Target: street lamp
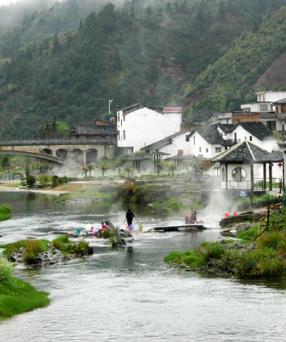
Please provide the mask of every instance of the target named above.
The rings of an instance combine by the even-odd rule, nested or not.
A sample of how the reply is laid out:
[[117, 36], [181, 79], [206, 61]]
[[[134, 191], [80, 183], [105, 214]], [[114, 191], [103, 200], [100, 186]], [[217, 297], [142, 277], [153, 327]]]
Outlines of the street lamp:
[[113, 99], [108, 99], [108, 113], [110, 117], [111, 111], [111, 104], [113, 101]]

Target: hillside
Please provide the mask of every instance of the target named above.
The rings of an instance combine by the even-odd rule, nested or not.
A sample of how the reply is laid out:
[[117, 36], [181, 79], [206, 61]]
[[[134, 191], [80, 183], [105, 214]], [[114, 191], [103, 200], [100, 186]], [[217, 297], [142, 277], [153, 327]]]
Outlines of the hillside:
[[2, 67], [0, 78], [0, 116], [1, 122], [0, 139], [29, 138], [37, 136], [38, 128], [46, 121], [54, 118], [71, 123], [87, 123], [95, 117], [103, 117], [107, 114], [108, 98], [114, 98], [112, 111], [119, 107], [141, 102], [147, 105], [194, 105], [193, 117], [198, 117], [197, 113], [205, 114], [210, 110], [226, 110], [232, 108], [247, 96], [257, 80], [284, 51], [285, 21], [285, 10], [286, 0], [197, 0], [166, 2], [160, 1], [152, 2], [152, 6], [143, 6], [141, 1], [134, 0], [117, 9], [109, 3], [96, 13], [90, 13], [77, 30], [72, 33], [63, 33], [59, 27], [59, 33], [19, 50], [13, 48], [13, 53], [7, 55], [12, 59]]
[[285, 74], [283, 66], [285, 66], [286, 46], [286, 6], [282, 8], [266, 19], [255, 33], [251, 33], [237, 40], [233, 46], [228, 50], [224, 56], [218, 59], [215, 63], [211, 65], [197, 77], [194, 83], [195, 87], [189, 94], [187, 98], [187, 102], [193, 105], [193, 112], [195, 117], [199, 119], [201, 113], [207, 113], [213, 111], [223, 111], [237, 109], [242, 100], [254, 99], [254, 90], [273, 89], [285, 89]]
[[[93, 11], [101, 9], [106, 2], [105, 0], [67, 0], [63, 2], [37, 0], [31, 3], [16, 4], [0, 8], [0, 56], [9, 58], [16, 53], [20, 49], [30, 44], [38, 42], [57, 33], [66, 32], [72, 32], [77, 31], [81, 21], [85, 19], [87, 15]], [[124, 0], [117, 0], [118, 5]]]

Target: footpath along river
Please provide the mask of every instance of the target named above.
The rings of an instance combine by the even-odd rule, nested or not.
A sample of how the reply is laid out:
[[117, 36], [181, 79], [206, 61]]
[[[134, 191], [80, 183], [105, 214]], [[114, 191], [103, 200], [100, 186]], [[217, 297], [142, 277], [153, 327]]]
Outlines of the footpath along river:
[[[163, 261], [163, 257], [172, 250], [185, 249], [197, 246], [201, 241], [219, 239], [219, 232], [216, 228], [200, 233], [137, 233], [133, 248], [114, 251], [106, 247], [99, 247], [94, 255], [82, 261], [75, 261], [62, 265], [49, 266], [40, 270], [26, 271], [18, 270], [17, 275], [29, 281], [38, 288], [49, 292], [52, 303], [46, 308], [34, 311], [0, 323], [0, 341], [11, 342], [92, 341], [181, 341], [249, 341], [286, 341], [285, 325], [286, 321], [286, 290], [273, 286], [267, 287], [260, 283], [255, 284], [243, 283], [231, 279], [205, 278], [193, 273], [170, 269]], [[89, 212], [83, 205], [79, 208], [63, 206], [43, 195], [1, 194], [0, 203], [13, 203], [14, 213], [12, 220], [0, 223], [1, 243], [29, 237], [54, 238], [51, 231], [62, 230], [70, 230], [74, 227], [87, 225], [91, 223], [100, 223], [103, 217]], [[170, 224], [181, 222], [181, 218], [157, 219], [139, 216], [136, 220], [146, 228], [161, 224]], [[116, 213], [109, 217], [114, 223], [122, 225], [123, 213]]]

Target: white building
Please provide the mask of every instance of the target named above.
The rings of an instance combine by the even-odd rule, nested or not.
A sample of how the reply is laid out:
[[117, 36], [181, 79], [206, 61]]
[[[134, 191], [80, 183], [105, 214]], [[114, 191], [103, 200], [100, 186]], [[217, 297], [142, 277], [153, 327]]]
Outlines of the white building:
[[273, 106], [271, 105], [275, 102], [284, 98], [286, 98], [286, 92], [284, 91], [265, 91], [261, 92], [257, 92], [256, 94], [257, 98], [257, 102], [255, 103], [243, 104], [241, 106], [241, 110], [244, 112], [261, 112], [261, 113], [265, 112], [269, 112], [273, 111]]
[[206, 126], [197, 128], [191, 131], [181, 131], [174, 134], [152, 144], [146, 146], [144, 150], [148, 152], [157, 151], [162, 152], [168, 154], [166, 158], [170, 156], [190, 156], [201, 157], [206, 159], [210, 159], [225, 150], [229, 145], [229, 141], [223, 139], [217, 128], [216, 124], [212, 126]]
[[117, 112], [118, 147], [123, 148], [126, 153], [130, 153], [135, 152], [146, 146], [180, 131], [182, 122], [182, 107], [147, 108], [139, 104], [137, 104], [123, 109]]
[[279, 150], [278, 145], [276, 139], [272, 136], [272, 132], [261, 122], [247, 122], [234, 125], [219, 125], [218, 129], [223, 138], [223, 139], [235, 141], [233, 142], [238, 143], [245, 141], [249, 141], [263, 149], [268, 150], [266, 151], [271, 152], [274, 150]]
[[168, 154], [168, 157], [183, 156], [190, 156], [201, 157], [206, 159], [210, 159], [238, 143], [245, 141], [251, 142], [270, 152], [278, 149], [277, 140], [273, 138], [272, 133], [267, 127], [260, 122], [247, 122], [249, 123], [229, 124], [209, 125], [196, 128], [191, 131], [180, 131], [144, 147], [145, 152], [159, 151]]

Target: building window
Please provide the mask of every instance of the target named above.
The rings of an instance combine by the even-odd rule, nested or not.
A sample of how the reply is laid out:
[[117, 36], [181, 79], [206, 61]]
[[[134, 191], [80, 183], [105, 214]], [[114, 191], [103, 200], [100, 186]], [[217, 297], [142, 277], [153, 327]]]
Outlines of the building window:
[[201, 152], [202, 148], [200, 146], [199, 148], [199, 152]]
[[241, 167], [236, 167], [232, 172], [232, 177], [234, 181], [241, 182], [245, 180], [247, 176], [246, 170]]
[[215, 153], [221, 153], [221, 147], [215, 147]]
[[261, 104], [260, 107], [260, 111], [263, 112], [267, 112], [268, 110], [268, 105], [266, 104]]
[[237, 141], [237, 133], [234, 133], [234, 140]]
[[252, 136], [249, 136], [249, 141], [252, 141]]
[[124, 129], [123, 134], [123, 140], [126, 140], [126, 131]]
[[208, 148], [206, 148], [206, 153], [208, 153]]
[[191, 136], [187, 135], [185, 137], [186, 142], [189, 142], [190, 141], [190, 137]]
[[122, 118], [121, 120], [121, 127], [122, 125]]
[[195, 135], [193, 138], [193, 144], [194, 146], [196, 142], [195, 139]]

